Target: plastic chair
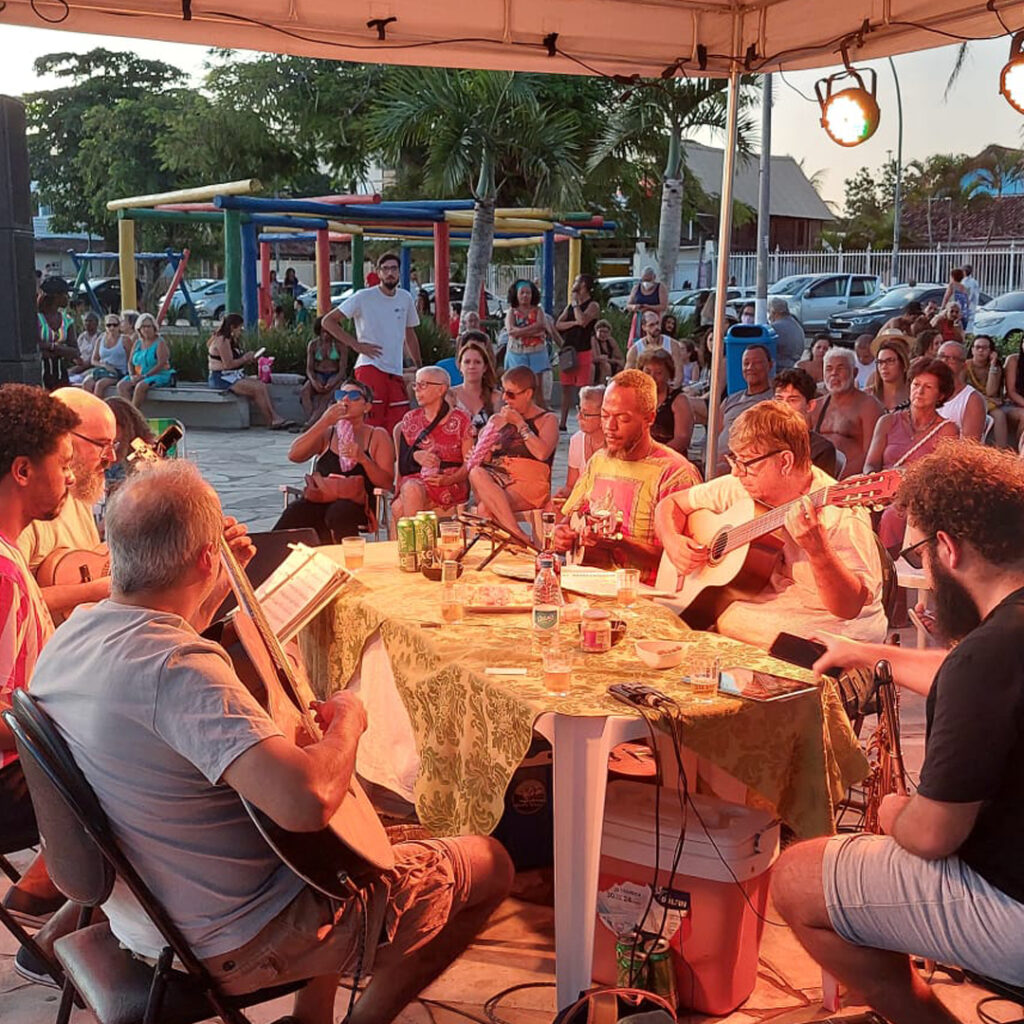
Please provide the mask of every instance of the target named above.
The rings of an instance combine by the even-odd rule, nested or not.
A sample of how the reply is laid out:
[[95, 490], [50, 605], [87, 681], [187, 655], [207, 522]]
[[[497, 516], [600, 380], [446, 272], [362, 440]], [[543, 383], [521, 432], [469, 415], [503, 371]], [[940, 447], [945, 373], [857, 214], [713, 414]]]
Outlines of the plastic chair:
[[455, 357], [447, 357], [438, 361], [435, 365], [445, 370], [449, 375], [453, 387], [459, 385], [463, 382], [463, 377], [457, 365]]
[[[391, 502], [394, 494], [390, 489], [375, 487], [373, 491], [373, 502], [368, 517], [368, 528], [375, 538], [387, 540], [391, 516]], [[283, 506], [286, 510], [292, 501], [302, 497], [304, 492], [304, 488], [289, 484], [280, 484], [279, 488], [283, 501]], [[315, 471], [319, 456], [315, 456], [311, 459], [307, 472], [311, 474]]]
[[[55, 941], [55, 952], [66, 974], [56, 1024], [67, 1024], [76, 992], [101, 1024], [135, 1024], [158, 1021], [191, 1024], [217, 1014], [228, 1024], [250, 1024], [241, 1010], [300, 989], [306, 982], [293, 983], [238, 996], [225, 995], [123, 853], [94, 792], [78, 768], [63, 738], [26, 690], [15, 692], [11, 711], [4, 712], [3, 719], [13, 733], [35, 807], [52, 880], [63, 893], [81, 907], [78, 930]], [[109, 898], [116, 878], [124, 883], [166, 942], [155, 969], [122, 948], [106, 922], [90, 926], [93, 909]], [[175, 958], [182, 969], [174, 969]]]

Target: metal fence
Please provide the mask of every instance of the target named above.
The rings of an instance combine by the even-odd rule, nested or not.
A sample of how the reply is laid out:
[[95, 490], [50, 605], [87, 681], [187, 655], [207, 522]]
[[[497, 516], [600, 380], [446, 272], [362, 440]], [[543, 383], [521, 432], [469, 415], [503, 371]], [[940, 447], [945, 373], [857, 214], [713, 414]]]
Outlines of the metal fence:
[[[928, 250], [901, 250], [898, 257], [897, 282], [945, 283], [952, 268], [971, 265], [983, 291], [993, 295], [1024, 288], [1024, 247], [1010, 243], [1009, 247], [963, 248], [937, 246]], [[888, 249], [787, 252], [779, 250], [768, 254], [768, 276], [770, 284], [791, 274], [860, 273], [876, 274], [889, 284], [892, 256]], [[729, 271], [741, 286], [753, 286], [756, 281], [756, 253], [731, 253], [729, 263]]]
[[540, 276], [539, 264], [530, 263], [526, 264], [497, 265], [493, 264], [488, 268], [486, 288], [504, 303], [508, 290], [514, 282], [521, 279], [531, 281]]

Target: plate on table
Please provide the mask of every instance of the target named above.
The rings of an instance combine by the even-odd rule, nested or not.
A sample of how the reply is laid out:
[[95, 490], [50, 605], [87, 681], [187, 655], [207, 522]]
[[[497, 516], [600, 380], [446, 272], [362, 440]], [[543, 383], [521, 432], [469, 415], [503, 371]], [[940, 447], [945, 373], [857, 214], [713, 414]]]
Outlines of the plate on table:
[[528, 613], [532, 612], [533, 598], [532, 586], [509, 584], [466, 584], [464, 594], [464, 608], [467, 613], [495, 614], [504, 613]]
[[529, 582], [533, 582], [536, 570], [533, 560], [500, 560], [492, 563], [488, 568], [497, 575], [505, 578]]

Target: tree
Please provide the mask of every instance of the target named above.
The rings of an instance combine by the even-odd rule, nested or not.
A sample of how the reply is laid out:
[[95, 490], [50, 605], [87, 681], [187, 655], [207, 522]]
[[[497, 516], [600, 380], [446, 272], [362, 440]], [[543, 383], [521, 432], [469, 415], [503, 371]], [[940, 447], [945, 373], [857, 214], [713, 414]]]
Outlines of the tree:
[[[716, 79], [673, 79], [659, 81], [644, 81], [629, 91], [612, 110], [597, 145], [590, 155], [588, 167], [592, 172], [608, 161], [629, 163], [643, 154], [649, 155], [660, 140], [663, 144], [665, 163], [660, 175], [662, 191], [658, 241], [660, 279], [670, 286], [675, 272], [680, 242], [684, 192], [683, 177], [685, 139], [700, 128], [725, 131], [727, 83]], [[752, 119], [740, 112], [738, 138], [740, 152], [749, 154], [754, 131]], [[741, 103], [746, 107], [751, 99], [751, 83], [747, 82], [741, 92]]]
[[481, 294], [493, 250], [494, 220], [498, 197], [506, 195], [510, 180], [530, 183], [529, 201], [535, 205], [570, 205], [579, 200], [578, 129], [572, 114], [540, 100], [543, 86], [539, 75], [465, 70], [398, 68], [381, 89], [380, 101], [369, 120], [387, 157], [400, 164], [411, 149], [423, 158], [423, 183], [441, 196], [464, 195], [468, 190], [476, 201], [466, 270], [465, 309], [473, 308], [472, 296]]

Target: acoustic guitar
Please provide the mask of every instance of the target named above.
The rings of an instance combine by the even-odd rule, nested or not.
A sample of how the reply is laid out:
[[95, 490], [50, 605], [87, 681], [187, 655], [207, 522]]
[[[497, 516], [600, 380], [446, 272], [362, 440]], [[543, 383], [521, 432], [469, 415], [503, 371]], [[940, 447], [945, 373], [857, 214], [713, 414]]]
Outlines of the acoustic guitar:
[[[732, 601], [761, 593], [780, 561], [785, 538], [779, 533], [790, 510], [804, 498], [770, 509], [745, 496], [722, 513], [696, 509], [687, 517], [687, 534], [707, 549], [707, 564], [682, 577], [667, 555], [662, 556], [655, 587], [659, 590], [673, 592], [674, 597], [657, 599], [678, 613], [694, 629], [708, 629]], [[886, 470], [875, 473], [855, 476], [812, 492], [808, 496], [817, 509], [829, 506], [846, 508], [863, 507], [880, 510], [893, 500], [901, 477], [899, 470]]]
[[[379, 871], [393, 868], [395, 859], [389, 838], [374, 808], [353, 774], [349, 790], [327, 827], [310, 833], [294, 833], [276, 824], [256, 806], [241, 796], [243, 806], [272, 850], [293, 871], [307, 883], [331, 898], [347, 899], [354, 885]], [[255, 674], [262, 692], [249, 685], [285, 736], [301, 745], [318, 740], [321, 734], [308, 707], [314, 696], [310, 685], [289, 657], [265, 615], [249, 579], [222, 534], [220, 541], [221, 560], [239, 605], [230, 620], [248, 661], [238, 674], [243, 681]], [[156, 461], [158, 457], [141, 439], [132, 442], [133, 451], [144, 461]]]
[[[109, 551], [104, 543], [93, 549], [74, 549], [66, 547], [60, 547], [53, 549], [35, 570], [35, 577], [40, 588], [87, 583], [109, 576], [110, 570]], [[52, 612], [54, 622], [57, 626], [66, 619], [73, 609], [69, 609], [65, 612]]]

